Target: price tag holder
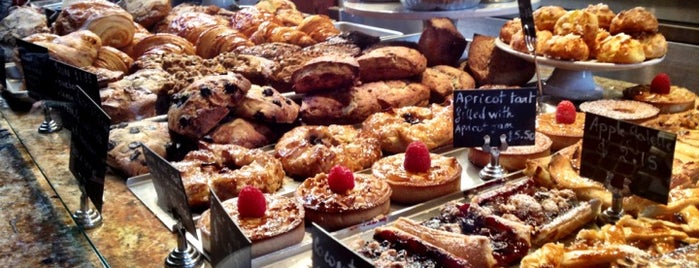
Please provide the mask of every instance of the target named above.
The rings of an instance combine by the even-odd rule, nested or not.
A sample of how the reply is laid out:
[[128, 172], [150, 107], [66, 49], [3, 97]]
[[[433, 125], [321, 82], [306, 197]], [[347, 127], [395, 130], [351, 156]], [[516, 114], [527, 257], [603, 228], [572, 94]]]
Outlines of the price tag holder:
[[197, 239], [197, 234], [192, 215], [179, 171], [166, 160], [146, 146], [142, 145], [143, 153], [150, 171], [153, 177], [153, 182], [158, 198], [158, 205], [166, 211], [173, 213], [173, 216], [184, 225], [185, 229]]
[[16, 43], [19, 54], [25, 87], [31, 97], [35, 99], [45, 99], [61, 101], [65, 101], [54, 91], [53, 83], [55, 72], [53, 68], [47, 48], [25, 41], [20, 38], [16, 38]]
[[74, 119], [80, 124], [74, 124], [74, 129], [71, 130], [71, 145], [69, 163], [69, 168], [72, 173], [85, 188], [86, 193], [99, 212], [101, 212], [103, 191], [104, 187], [104, 180], [106, 169], [106, 161], [108, 146], [110, 118], [80, 87], [76, 87], [77, 94], [72, 105], [73, 113], [78, 117]]
[[[0, 71], [0, 81], [2, 84], [2, 90], [7, 90], [7, 71], [5, 67], [3, 65], [3, 67]], [[0, 62], [2, 62], [4, 64], [6, 62], [6, 58], [4, 53], [0, 53]]]
[[500, 141], [496, 138], [505, 133], [507, 139], [507, 143], [512, 146], [523, 145], [535, 145], [535, 128], [537, 92], [536, 88], [518, 88], [516, 89], [492, 90], [459, 90], [454, 92], [454, 102], [453, 106], [454, 112], [454, 147], [475, 147], [482, 146], [484, 142], [483, 137], [487, 135], [491, 136], [491, 146], [500, 146]]
[[631, 179], [629, 189], [632, 193], [659, 203], [667, 204], [670, 184], [676, 139], [675, 134], [626, 122], [587, 112], [584, 129], [581, 171], [581, 175], [596, 180], [604, 182], [607, 172], [611, 172], [613, 176], [611, 183], [616, 188], [622, 188], [624, 178]]
[[60, 99], [72, 103], [81, 102], [86, 104], [67, 111], [61, 111], [62, 119], [63, 124], [73, 133], [80, 130], [82, 124], [84, 119], [91, 117], [89, 110], [84, 110], [88, 102], [79, 91], [77, 88], [81, 88], [94, 103], [101, 106], [101, 100], [99, 96], [99, 87], [96, 75], [71, 65], [51, 59], [51, 63], [54, 71], [53, 89]]
[[365, 268], [374, 267], [371, 262], [361, 255], [350, 249], [332, 236], [315, 223], [312, 223], [311, 231], [312, 239], [312, 266], [315, 268]]
[[233, 267], [248, 268], [252, 266], [252, 243], [244, 234], [240, 228], [233, 220], [221, 203], [221, 202], [212, 190], [210, 198], [211, 202], [210, 214], [211, 246], [211, 252], [210, 257], [215, 267]]
[[522, 25], [525, 34], [533, 38], [536, 38], [536, 34], [533, 16], [533, 12], [532, 5], [530, 0], [518, 0], [519, 15]]

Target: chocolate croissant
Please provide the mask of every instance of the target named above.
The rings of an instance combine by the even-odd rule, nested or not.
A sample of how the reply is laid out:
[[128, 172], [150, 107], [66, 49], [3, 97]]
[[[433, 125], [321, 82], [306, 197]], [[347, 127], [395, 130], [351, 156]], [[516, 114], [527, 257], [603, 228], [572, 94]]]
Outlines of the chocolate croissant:
[[158, 34], [151, 35], [144, 38], [139, 42], [134, 45], [130, 55], [133, 59], [137, 59], [145, 54], [154, 53], [163, 54], [161, 53], [174, 54], [194, 55], [195, 52], [193, 44], [184, 38], [174, 34], [168, 33], [156, 33]]
[[124, 73], [127, 73], [133, 61], [131, 57], [125, 53], [115, 48], [108, 46], [102, 46], [99, 50], [97, 58], [93, 63], [93, 66], [96, 67], [103, 68], [114, 71], [120, 71]]
[[238, 47], [249, 46], [253, 46], [254, 43], [241, 33], [229, 27], [221, 25], [217, 25], [202, 32], [196, 44], [196, 54], [204, 58], [212, 58], [224, 52], [231, 51]]
[[53, 32], [59, 35], [63, 35], [80, 30], [89, 30], [98, 35], [104, 45], [112, 46], [118, 48], [127, 46], [131, 43], [135, 30], [132, 15], [127, 12], [116, 4], [102, 0], [89, 0], [77, 2], [63, 8], [53, 25]]

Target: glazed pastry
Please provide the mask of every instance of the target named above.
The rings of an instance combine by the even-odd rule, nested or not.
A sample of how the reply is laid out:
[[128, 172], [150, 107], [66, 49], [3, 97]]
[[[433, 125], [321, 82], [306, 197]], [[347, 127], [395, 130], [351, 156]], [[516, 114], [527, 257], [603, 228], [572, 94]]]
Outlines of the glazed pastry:
[[250, 40], [256, 44], [272, 42], [278, 42], [294, 44], [303, 47], [309, 46], [314, 44], [317, 42], [304, 32], [298, 30], [294, 27], [280, 25], [270, 21], [265, 21], [258, 26], [257, 30], [250, 35]]
[[184, 38], [193, 44], [196, 44], [199, 37], [203, 32], [218, 25], [227, 25], [228, 22], [224, 19], [216, 16], [200, 12], [183, 12], [173, 18], [165, 32], [172, 33]]
[[158, 22], [164, 19], [172, 9], [172, 5], [170, 0], [126, 0], [124, 2], [125, 10], [133, 16], [133, 21], [139, 24], [146, 28], [150, 28]]
[[112, 46], [116, 48], [121, 48], [130, 45], [136, 29], [135, 29], [132, 15], [127, 12], [118, 5], [105, 0], [90, 0], [76, 2], [62, 8], [61, 12], [53, 24], [53, 32], [59, 35], [63, 35], [80, 30], [89, 30], [98, 35], [104, 45]]
[[583, 136], [585, 117], [585, 113], [580, 112], [576, 112], [575, 108], [572, 103], [564, 101], [558, 104], [556, 111], [551, 113], [545, 113], [537, 115], [536, 127], [536, 131], [542, 133], [550, 138], [552, 142], [551, 150], [555, 152], [561, 149], [572, 145], [581, 140]]
[[204, 58], [212, 58], [224, 52], [232, 51], [238, 47], [252, 46], [255, 44], [246, 38], [247, 37], [235, 30], [227, 26], [221, 25], [216, 25], [203, 31], [199, 36], [196, 43], [196, 54]]
[[358, 57], [360, 72], [360, 80], [363, 82], [370, 82], [382, 80], [389, 80], [409, 78], [420, 74], [426, 69], [427, 63], [427, 59], [418, 50], [400, 46], [387, 46], [371, 50]]
[[159, 33], [147, 36], [143, 38], [133, 46], [132, 51], [130, 55], [133, 59], [137, 59], [144, 55], [152, 53], [155, 54], [177, 54], [194, 55], [195, 53], [194, 45], [190, 42], [182, 37], [169, 33]]
[[102, 46], [99, 50], [96, 60], [93, 62], [93, 66], [108, 69], [114, 71], [120, 71], [124, 73], [128, 72], [130, 67], [133, 62], [133, 59], [125, 53], [115, 48], [108, 46]]
[[437, 104], [433, 104], [428, 107], [424, 107], [408, 106], [400, 108], [394, 108], [384, 112], [374, 114], [368, 117], [362, 125], [363, 130], [375, 132], [378, 136], [380, 140], [382, 150], [389, 153], [397, 153], [404, 152], [410, 143], [416, 141], [421, 141], [426, 144], [429, 150], [449, 144], [453, 139], [453, 105], [450, 103], [444, 106]]
[[358, 171], [369, 167], [382, 156], [379, 140], [370, 132], [358, 129], [350, 125], [311, 126], [302, 125], [294, 128], [283, 135], [275, 145], [275, 156], [280, 159], [287, 174], [293, 178], [302, 180], [323, 172], [328, 172], [334, 165], [342, 165], [353, 171]]
[[282, 23], [281, 25], [288, 26], [297, 26], [302, 23], [304, 16], [296, 7], [295, 3], [290, 0], [262, 0], [257, 2], [254, 6], [254, 8], [268, 12], [275, 15]]
[[141, 145], [145, 145], [162, 157], [165, 157], [166, 151], [165, 147], [170, 140], [167, 127], [167, 123], [163, 121], [147, 120], [140, 120], [142, 121], [115, 124], [110, 127], [107, 157], [107, 164], [111, 167], [121, 172], [127, 177], [131, 177], [148, 173], [149, 171], [144, 155], [142, 153]]
[[693, 110], [695, 106], [696, 94], [686, 88], [671, 84], [670, 78], [667, 74], [661, 73], [654, 77], [650, 84], [637, 85], [623, 90], [623, 94], [624, 98], [647, 103], [652, 105], [658, 108], [660, 113], [675, 113]]

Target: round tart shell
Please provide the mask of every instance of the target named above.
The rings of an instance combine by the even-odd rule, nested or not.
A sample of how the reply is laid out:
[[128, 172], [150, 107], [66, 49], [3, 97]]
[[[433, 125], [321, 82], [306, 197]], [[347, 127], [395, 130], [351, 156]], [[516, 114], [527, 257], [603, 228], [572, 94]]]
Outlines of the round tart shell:
[[[500, 152], [500, 165], [508, 171], [513, 171], [525, 169], [527, 159], [533, 159], [547, 156], [551, 154], [552, 140], [542, 133], [536, 132], [535, 140], [535, 145], [525, 146], [511, 146], [506, 150]], [[484, 152], [481, 147], [475, 147], [468, 150], [468, 158], [470, 162], [479, 167], [483, 167], [490, 163], [490, 153]]]

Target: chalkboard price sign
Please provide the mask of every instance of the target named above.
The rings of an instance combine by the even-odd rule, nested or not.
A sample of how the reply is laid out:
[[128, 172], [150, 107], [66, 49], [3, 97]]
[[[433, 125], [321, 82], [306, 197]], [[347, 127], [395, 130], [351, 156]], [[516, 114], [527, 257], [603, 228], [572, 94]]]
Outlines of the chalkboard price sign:
[[212, 190], [210, 195], [211, 205], [210, 215], [211, 245], [211, 260], [215, 267], [234, 267], [247, 268], [252, 266], [251, 261], [251, 252], [252, 243], [244, 234], [240, 228], [233, 220], [229, 214], [224, 208], [221, 202]]
[[66, 99], [61, 98], [53, 88], [52, 82], [53, 82], [54, 73], [47, 48], [25, 41], [17, 37], [16, 42], [23, 74], [25, 87], [31, 97], [37, 99], [45, 99], [61, 101], [65, 101]]
[[344, 245], [315, 223], [312, 223], [311, 233], [312, 235], [312, 266], [315, 268], [355, 268], [374, 267], [370, 261]]
[[79, 86], [75, 88], [76, 94], [72, 105], [64, 106], [73, 108], [72, 114], [83, 115], [87, 115], [79, 121], [79, 124], [73, 124], [73, 129], [71, 129], [71, 146], [69, 162], [69, 168], [72, 173], [85, 188], [86, 193], [99, 212], [101, 211], [106, 167], [106, 160], [108, 148], [110, 118]]
[[513, 146], [522, 145], [533, 145], [535, 141], [535, 129], [537, 88], [519, 88], [517, 89], [491, 90], [460, 90], [454, 92], [454, 147], [475, 147], [482, 146], [484, 142], [483, 137], [488, 134], [491, 138], [491, 146], [500, 146], [500, 141], [496, 138], [505, 133], [509, 145]]
[[668, 198], [676, 138], [675, 134], [630, 123], [590, 113], [586, 113], [583, 143], [581, 170], [581, 175], [587, 177], [604, 182], [609, 171], [613, 174], [611, 185], [620, 190], [623, 186], [624, 177], [630, 179], [629, 189], [632, 193], [659, 203], [667, 204]]
[[173, 217], [181, 222], [187, 231], [195, 237], [197, 237], [196, 228], [193, 220], [192, 215], [182, 181], [180, 172], [167, 161], [146, 146], [142, 145], [142, 150], [153, 179], [154, 188], [158, 197], [158, 204], [166, 211], [173, 213]]

